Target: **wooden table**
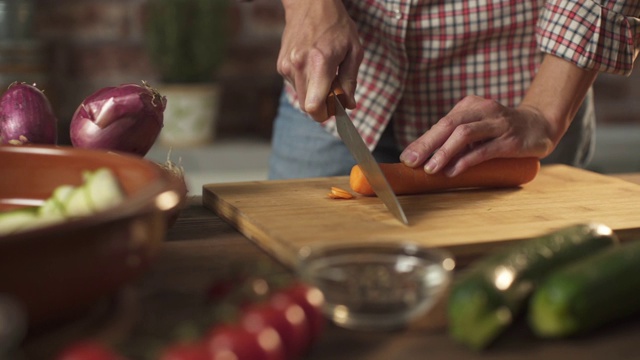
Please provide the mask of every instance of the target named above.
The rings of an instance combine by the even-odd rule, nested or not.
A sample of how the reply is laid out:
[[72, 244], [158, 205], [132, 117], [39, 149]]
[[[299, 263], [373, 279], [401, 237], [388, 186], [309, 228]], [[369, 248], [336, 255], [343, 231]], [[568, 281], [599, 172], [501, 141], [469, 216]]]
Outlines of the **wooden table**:
[[[196, 318], [202, 314], [205, 290], [214, 278], [228, 274], [233, 263], [264, 261], [273, 263], [272, 258], [209, 210], [202, 206], [200, 197], [190, 198], [189, 206], [183, 210], [175, 225], [169, 230], [166, 243], [158, 260], [149, 272], [136, 284], [126, 289], [115, 299], [111, 299], [93, 314], [65, 327], [58, 328], [55, 332], [33, 336], [26, 347], [31, 359], [48, 358], [44, 351], [80, 334], [89, 334], [113, 340], [126, 340], [127, 344], [152, 336], [166, 334], [182, 320]], [[450, 340], [442, 326], [431, 326], [442, 318], [442, 307], [438, 307], [426, 317], [410, 328], [402, 331], [378, 333], [349, 331], [330, 325], [306, 359], [365, 359], [369, 360], [418, 359], [564, 359], [570, 356], [574, 359], [625, 359], [640, 358], [638, 346], [640, 339], [640, 317], [616, 323], [588, 336], [563, 341], [544, 341], [536, 339], [521, 321], [485, 352], [480, 354], [468, 350]], [[640, 183], [640, 174], [618, 175], [627, 180]], [[275, 271], [287, 271], [276, 264]]]

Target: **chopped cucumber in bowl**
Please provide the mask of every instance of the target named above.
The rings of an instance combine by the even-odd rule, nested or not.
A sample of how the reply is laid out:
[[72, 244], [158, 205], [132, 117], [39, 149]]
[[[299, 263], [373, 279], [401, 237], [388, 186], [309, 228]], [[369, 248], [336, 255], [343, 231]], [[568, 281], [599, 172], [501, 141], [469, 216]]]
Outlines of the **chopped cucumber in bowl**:
[[50, 196], [39, 206], [22, 208], [8, 211], [0, 212], [0, 236], [6, 235], [39, 227], [48, 226], [75, 218], [89, 215], [115, 206], [121, 203], [126, 196], [115, 174], [108, 168], [104, 167], [91, 171], [84, 171], [83, 176], [83, 184], [75, 186], [65, 184], [57, 187]]

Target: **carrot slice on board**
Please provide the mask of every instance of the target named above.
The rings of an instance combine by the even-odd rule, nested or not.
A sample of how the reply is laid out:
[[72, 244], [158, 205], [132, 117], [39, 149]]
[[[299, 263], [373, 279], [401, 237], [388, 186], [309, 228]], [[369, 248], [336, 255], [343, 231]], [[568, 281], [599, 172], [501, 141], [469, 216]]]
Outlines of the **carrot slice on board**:
[[328, 195], [330, 198], [335, 199], [349, 199], [353, 198], [353, 195], [349, 192], [343, 189], [336, 187], [331, 187], [331, 191]]

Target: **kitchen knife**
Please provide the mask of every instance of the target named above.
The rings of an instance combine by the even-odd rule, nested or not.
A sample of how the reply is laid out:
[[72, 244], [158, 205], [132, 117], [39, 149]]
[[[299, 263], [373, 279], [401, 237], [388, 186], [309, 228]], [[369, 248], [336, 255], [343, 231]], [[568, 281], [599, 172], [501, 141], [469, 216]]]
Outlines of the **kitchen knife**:
[[344, 93], [337, 80], [334, 80], [331, 90], [327, 98], [327, 109], [329, 116], [335, 115], [337, 131], [343, 141], [359, 165], [374, 191], [391, 213], [403, 224], [408, 225], [408, 220], [396, 196], [380, 168], [377, 162], [367, 147], [345, 110], [343, 103], [345, 102]]

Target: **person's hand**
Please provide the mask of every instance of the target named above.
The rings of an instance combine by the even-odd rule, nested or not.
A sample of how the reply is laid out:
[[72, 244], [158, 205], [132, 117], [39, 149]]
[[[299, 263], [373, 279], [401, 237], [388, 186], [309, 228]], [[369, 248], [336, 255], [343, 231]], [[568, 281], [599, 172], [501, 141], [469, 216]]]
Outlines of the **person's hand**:
[[348, 101], [346, 108], [355, 108], [354, 96], [358, 69], [363, 57], [363, 51], [355, 24], [349, 16], [341, 0], [282, 0], [287, 17], [277, 64], [277, 70], [294, 88], [297, 94], [301, 109], [309, 114], [315, 121], [322, 122], [328, 118], [325, 102], [333, 81], [337, 77]]
[[493, 158], [504, 157], [544, 157], [552, 151], [556, 143], [552, 136], [556, 132], [541, 112], [532, 107], [522, 106], [518, 108], [508, 108], [494, 101], [474, 96], [468, 96], [462, 100], [444, 117], [437, 122], [433, 127], [407, 147], [400, 156], [400, 160], [408, 166], [415, 167], [423, 165], [427, 174], [442, 171], [448, 176], [455, 176], [472, 166]]
[[516, 108], [507, 108], [494, 101], [474, 96], [469, 96], [460, 101], [450, 112], [422, 136], [408, 146], [400, 156], [400, 160], [408, 166], [415, 167], [423, 165], [426, 172], [431, 173], [443, 171], [445, 175], [454, 176], [474, 165], [493, 158], [504, 157], [534, 157], [543, 158], [550, 154], [564, 135], [584, 99], [586, 93], [596, 79], [598, 73], [597, 69], [587, 70], [556, 56], [546, 55], [532, 83], [520, 105]]

